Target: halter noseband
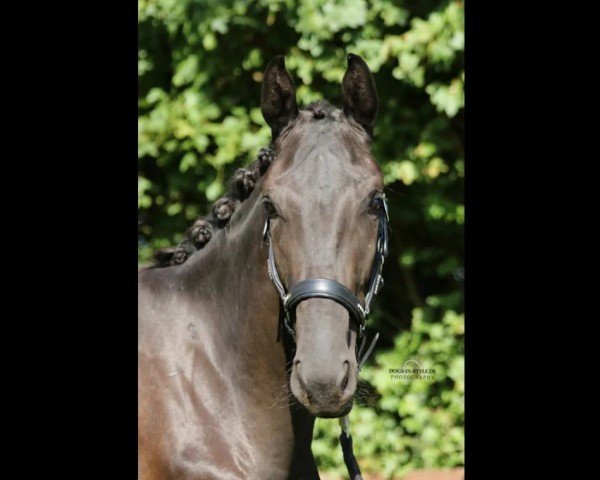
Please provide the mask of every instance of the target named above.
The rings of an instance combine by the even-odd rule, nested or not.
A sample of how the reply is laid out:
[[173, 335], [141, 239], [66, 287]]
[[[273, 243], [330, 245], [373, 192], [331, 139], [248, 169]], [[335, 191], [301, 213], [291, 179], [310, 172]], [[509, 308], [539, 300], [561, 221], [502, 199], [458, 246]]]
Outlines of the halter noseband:
[[369, 282], [369, 286], [363, 306], [357, 296], [346, 286], [334, 280], [328, 279], [307, 279], [294, 284], [287, 293], [277, 271], [270, 231], [270, 217], [266, 217], [263, 233], [263, 242], [268, 243], [268, 273], [281, 298], [284, 315], [284, 324], [289, 333], [295, 338], [295, 330], [290, 323], [290, 319], [299, 303], [310, 298], [324, 298], [333, 300], [347, 309], [350, 315], [359, 324], [358, 336], [363, 337], [372, 298], [378, 293], [384, 281], [381, 274], [384, 260], [388, 252], [388, 210], [385, 196], [382, 196], [383, 207], [379, 214], [377, 245]]

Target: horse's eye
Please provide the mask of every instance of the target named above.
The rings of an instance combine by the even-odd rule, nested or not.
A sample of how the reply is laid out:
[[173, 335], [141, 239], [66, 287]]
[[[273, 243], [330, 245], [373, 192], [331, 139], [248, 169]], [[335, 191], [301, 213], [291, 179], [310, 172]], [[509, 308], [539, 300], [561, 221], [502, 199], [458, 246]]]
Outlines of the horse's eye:
[[263, 198], [263, 206], [265, 210], [265, 211], [270, 218], [274, 218], [278, 216], [276, 208], [268, 197], [264, 197], [266, 198]]
[[381, 210], [383, 207], [383, 200], [380, 195], [376, 195], [371, 199], [368, 210], [369, 214], [374, 215], [378, 215]]

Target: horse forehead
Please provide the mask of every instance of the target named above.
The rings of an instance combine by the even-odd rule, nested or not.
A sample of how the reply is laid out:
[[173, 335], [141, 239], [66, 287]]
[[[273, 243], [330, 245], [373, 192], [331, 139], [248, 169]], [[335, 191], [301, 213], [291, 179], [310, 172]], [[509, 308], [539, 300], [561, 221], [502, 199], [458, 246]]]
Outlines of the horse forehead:
[[347, 145], [339, 139], [332, 141], [323, 138], [311, 141], [298, 146], [293, 152], [286, 152], [282, 162], [274, 165], [266, 184], [270, 188], [287, 188], [304, 192], [319, 191], [323, 193], [336, 191], [341, 188], [359, 187], [364, 183], [377, 183], [381, 175], [379, 169], [369, 163], [375, 163], [364, 150], [360, 149], [353, 150], [353, 145]]
[[303, 118], [280, 147], [277, 159], [268, 171], [263, 186], [270, 194], [279, 191], [282, 195], [286, 193], [303, 198], [303, 203], [310, 203], [310, 199], [331, 200], [339, 197], [342, 191], [360, 194], [362, 190], [370, 190], [381, 187], [382, 181], [381, 170], [371, 155], [370, 150], [362, 138], [356, 138], [356, 132], [347, 123], [336, 120], [314, 121]]
[[300, 204], [330, 203], [332, 207], [336, 200], [343, 201], [354, 198], [364, 189], [369, 189], [369, 185], [373, 183], [373, 178], [368, 172], [351, 165], [347, 165], [341, 161], [334, 161], [326, 156], [317, 154], [313, 157], [305, 159], [272, 180], [268, 186], [270, 191], [278, 196], [289, 198]]

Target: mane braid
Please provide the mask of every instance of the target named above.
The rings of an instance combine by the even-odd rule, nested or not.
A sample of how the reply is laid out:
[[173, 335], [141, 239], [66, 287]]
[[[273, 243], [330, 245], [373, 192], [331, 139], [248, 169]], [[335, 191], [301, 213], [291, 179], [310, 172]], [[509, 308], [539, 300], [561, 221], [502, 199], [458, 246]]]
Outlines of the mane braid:
[[160, 268], [182, 264], [186, 261], [197, 251], [202, 249], [211, 239], [215, 231], [225, 227], [239, 204], [248, 198], [260, 177], [265, 174], [275, 157], [274, 151], [270, 147], [260, 148], [256, 160], [251, 163], [247, 169], [241, 168], [236, 171], [229, 182], [227, 193], [213, 203], [208, 214], [195, 220], [191, 227], [186, 230], [184, 238], [177, 246], [160, 249], [154, 255], [154, 264], [149, 268]]

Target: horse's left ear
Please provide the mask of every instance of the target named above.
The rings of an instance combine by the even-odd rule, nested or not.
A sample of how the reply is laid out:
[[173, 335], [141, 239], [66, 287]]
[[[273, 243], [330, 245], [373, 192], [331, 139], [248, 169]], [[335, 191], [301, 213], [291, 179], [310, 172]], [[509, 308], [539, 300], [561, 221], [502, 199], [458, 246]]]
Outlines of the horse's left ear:
[[347, 57], [348, 67], [344, 75], [342, 82], [343, 112], [348, 116], [351, 117], [364, 128], [371, 137], [373, 136], [373, 127], [378, 108], [378, 96], [375, 81], [367, 64], [361, 57], [350, 53]]

